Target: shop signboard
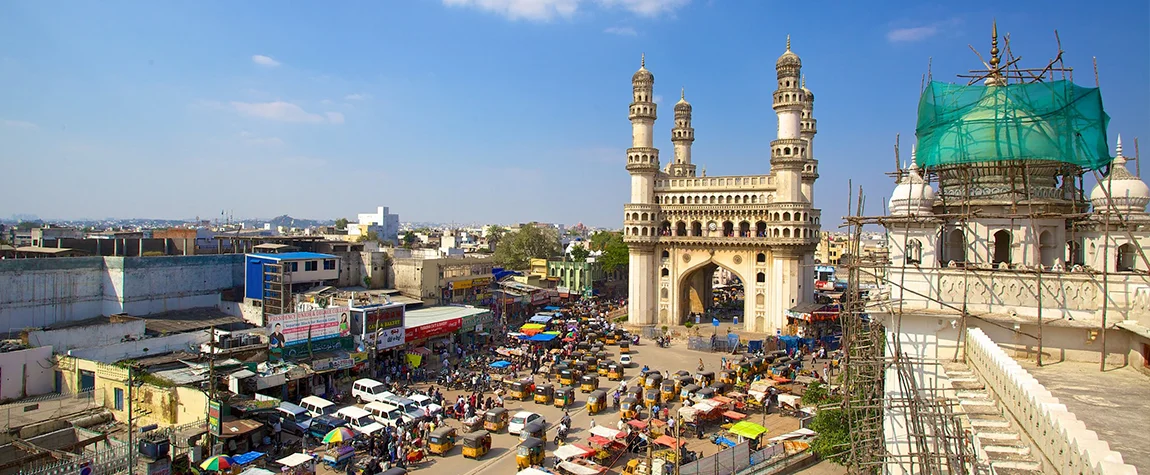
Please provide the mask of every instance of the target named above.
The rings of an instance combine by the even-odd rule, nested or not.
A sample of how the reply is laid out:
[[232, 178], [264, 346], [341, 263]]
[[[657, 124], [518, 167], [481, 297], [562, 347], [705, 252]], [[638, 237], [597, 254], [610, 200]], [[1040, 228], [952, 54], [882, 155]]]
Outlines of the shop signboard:
[[827, 291], [835, 291], [835, 281], [816, 281], [815, 286], [816, 290]]
[[269, 341], [273, 351], [308, 343], [309, 339], [314, 346], [317, 341], [350, 336], [350, 312], [348, 307], [334, 307], [279, 315], [270, 315], [266, 316]]
[[543, 289], [544, 290], [539, 290], [532, 293], [530, 302], [533, 304], [545, 303], [549, 301], [550, 296], [547, 290]]
[[426, 324], [406, 329], [405, 341], [409, 342], [451, 333], [461, 329], [462, 325], [462, 318], [452, 318], [445, 320]]
[[465, 280], [454, 281], [448, 283], [448, 288], [452, 290], [462, 290], [471, 288], [473, 283], [472, 279], [467, 279]]
[[221, 431], [221, 405], [219, 401], [211, 400], [209, 401], [208, 416], [208, 421], [210, 433], [216, 436], [220, 435]]
[[355, 365], [355, 361], [352, 357], [349, 356], [345, 357], [340, 357], [320, 359], [315, 361], [311, 364], [313, 371], [320, 372], [327, 371], [331, 371], [343, 369], [349, 369]]
[[461, 332], [479, 331], [476, 329], [485, 323], [489, 323], [493, 321], [493, 317], [490, 311], [485, 311], [483, 312], [462, 317]]

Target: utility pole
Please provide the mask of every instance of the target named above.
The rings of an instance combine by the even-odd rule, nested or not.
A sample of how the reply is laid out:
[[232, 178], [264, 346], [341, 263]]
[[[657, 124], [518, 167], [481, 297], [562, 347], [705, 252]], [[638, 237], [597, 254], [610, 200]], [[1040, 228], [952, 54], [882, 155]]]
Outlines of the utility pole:
[[[216, 400], [214, 372], [215, 346], [216, 335], [214, 325], [209, 328], [209, 367], [208, 390], [208, 394], [209, 412], [210, 410], [210, 405]], [[209, 448], [209, 456], [215, 455], [214, 452], [217, 441], [217, 435], [209, 426], [210, 438], [211, 444]], [[222, 417], [223, 407], [219, 404], [218, 424], [222, 425]]]
[[134, 373], [133, 366], [129, 365], [127, 369], [127, 380], [128, 386], [127, 390], [128, 432], [128, 475], [134, 474], [136, 456], [136, 447], [134, 447], [134, 414], [133, 399]]
[[682, 419], [680, 414], [676, 413], [675, 419], [676, 423], [675, 422], [676, 456], [674, 459], [674, 475], [680, 475], [680, 467], [683, 462], [683, 452], [681, 436], [681, 431]]

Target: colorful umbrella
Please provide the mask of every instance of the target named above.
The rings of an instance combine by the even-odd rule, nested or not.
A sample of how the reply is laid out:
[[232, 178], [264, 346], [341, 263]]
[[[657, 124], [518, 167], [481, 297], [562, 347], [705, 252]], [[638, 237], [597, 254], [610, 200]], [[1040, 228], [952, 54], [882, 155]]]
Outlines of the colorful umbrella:
[[204, 470], [215, 471], [222, 471], [232, 469], [236, 464], [231, 457], [224, 455], [219, 455], [217, 456], [213, 456], [201, 463], [200, 467]]
[[322, 440], [323, 443], [340, 443], [351, 440], [355, 437], [355, 433], [351, 429], [344, 427], [337, 427], [326, 434]]

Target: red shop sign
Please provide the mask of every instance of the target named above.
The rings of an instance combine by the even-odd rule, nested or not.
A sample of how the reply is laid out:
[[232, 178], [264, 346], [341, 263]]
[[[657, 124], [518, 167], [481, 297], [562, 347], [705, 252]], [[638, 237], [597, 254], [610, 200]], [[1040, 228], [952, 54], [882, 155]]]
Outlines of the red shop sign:
[[405, 342], [410, 342], [416, 340], [433, 337], [454, 332], [460, 329], [462, 325], [462, 318], [454, 318], [452, 319], [426, 324], [406, 329]]

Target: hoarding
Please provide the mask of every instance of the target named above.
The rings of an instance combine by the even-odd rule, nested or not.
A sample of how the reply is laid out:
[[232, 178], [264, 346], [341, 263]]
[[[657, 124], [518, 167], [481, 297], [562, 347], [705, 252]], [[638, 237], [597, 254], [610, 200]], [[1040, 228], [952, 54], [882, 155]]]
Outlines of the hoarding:
[[458, 330], [462, 327], [462, 318], [452, 318], [449, 319], [422, 325], [406, 329], [405, 340], [409, 342], [425, 338], [429, 338], [444, 334], [452, 333]]
[[266, 316], [269, 341], [273, 350], [307, 343], [309, 339], [313, 342], [349, 336], [350, 332], [350, 314], [348, 306], [327, 308], [279, 315], [270, 315]]
[[376, 349], [385, 349], [392, 348], [405, 342], [404, 319], [405, 315], [404, 304], [393, 304], [359, 308], [352, 308], [354, 319], [354, 327], [362, 329], [361, 338], [369, 345], [373, 342], [377, 343]]
[[208, 421], [210, 433], [217, 436], [221, 434], [221, 405], [219, 401], [211, 400], [213, 401], [209, 401], [208, 416]]

